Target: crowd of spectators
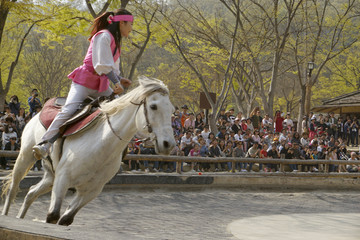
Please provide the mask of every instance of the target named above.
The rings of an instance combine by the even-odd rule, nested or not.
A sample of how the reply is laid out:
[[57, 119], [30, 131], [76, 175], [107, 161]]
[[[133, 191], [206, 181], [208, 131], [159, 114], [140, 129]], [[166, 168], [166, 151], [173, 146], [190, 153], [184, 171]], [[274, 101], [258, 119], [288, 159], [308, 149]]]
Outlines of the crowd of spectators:
[[[358, 147], [359, 129], [359, 122], [355, 116], [335, 116], [334, 112], [326, 115], [312, 113], [308, 116], [304, 116], [299, 132], [297, 126], [290, 113], [285, 114], [277, 110], [272, 118], [269, 114], [262, 115], [259, 107], [254, 108], [247, 118], [241, 112], [235, 113], [234, 109], [222, 109], [216, 122], [217, 131], [212, 131], [208, 125], [203, 110], [195, 114], [190, 112], [186, 104], [172, 114], [171, 122], [177, 146], [172, 150], [171, 155], [184, 156], [216, 157], [255, 158], [308, 159], [348, 160], [352, 159], [357, 160], [358, 156], [355, 151], [347, 156], [347, 147]], [[1, 150], [19, 151], [20, 147], [20, 139], [26, 123], [41, 110], [42, 105], [38, 97], [38, 89], [33, 89], [28, 100], [29, 111], [27, 114], [16, 95], [11, 97], [9, 103], [5, 103], [5, 110], [0, 116]], [[250, 172], [254, 171], [273, 172], [279, 171], [279, 166], [275, 164], [268, 164], [238, 163], [234, 165], [229, 161], [228, 163], [189, 163], [190, 171], [229, 171]], [[134, 171], [140, 170], [142, 165], [145, 171], [175, 171], [176, 166], [175, 162], [168, 163], [156, 162], [152, 165], [148, 162], [128, 161], [129, 168]], [[156, 154], [152, 142], [145, 142], [136, 139], [128, 144], [128, 154]], [[321, 165], [304, 165], [300, 167], [296, 165], [289, 165], [289, 171], [308, 171], [313, 172], [324, 171]], [[329, 172], [358, 172], [358, 165], [330, 165]], [[9, 160], [15, 160], [7, 158], [0, 158], [1, 167], [7, 169]], [[38, 162], [37, 169], [41, 168]]]
[[[41, 111], [42, 107], [41, 101], [38, 97], [38, 89], [33, 89], [27, 103], [30, 111], [26, 114], [25, 106], [21, 104], [17, 96], [15, 95], [11, 96], [9, 102], [5, 102], [4, 112], [0, 112], [0, 146], [1, 150], [14, 151], [20, 151], [21, 136], [25, 126], [32, 117], [36, 114]], [[16, 159], [9, 157], [0, 157], [0, 164], [1, 168], [6, 169], [10, 169], [9, 162]], [[36, 165], [37, 166], [36, 170], [41, 170], [41, 165], [39, 161]]]
[[[297, 126], [290, 113], [285, 114], [280, 111], [276, 111], [274, 117], [270, 117], [269, 114], [262, 115], [259, 107], [254, 108], [249, 117], [245, 117], [241, 112], [235, 113], [234, 109], [222, 109], [216, 123], [217, 131], [211, 131], [206, 121], [204, 112], [194, 113], [188, 112], [188, 108], [185, 104], [181, 109], [177, 109], [172, 116], [172, 125], [177, 145], [170, 154], [182, 156], [221, 157], [298, 159], [355, 160], [359, 159], [357, 153], [353, 152], [348, 157], [346, 149], [358, 147], [359, 129], [359, 123], [356, 116], [341, 116], [335, 117], [334, 112], [327, 115], [320, 114], [316, 115], [312, 114], [303, 117], [300, 131], [297, 130]], [[227, 163], [216, 163], [212, 166], [208, 163], [190, 163], [190, 171], [226, 171], [251, 172], [255, 171], [266, 172], [276, 172], [280, 170], [278, 164], [270, 164], [236, 163], [234, 170], [231, 161]], [[304, 171], [311, 172], [326, 171], [323, 165], [302, 165], [290, 164], [287, 171]], [[329, 172], [358, 172], [358, 165], [335, 165], [329, 165]], [[157, 163], [151, 171], [175, 171], [175, 164], [171, 163], [165, 169]], [[146, 154], [146, 150], [140, 145], [138, 153]], [[131, 143], [131, 149], [136, 148], [137, 142]], [[129, 166], [134, 171], [140, 167]]]

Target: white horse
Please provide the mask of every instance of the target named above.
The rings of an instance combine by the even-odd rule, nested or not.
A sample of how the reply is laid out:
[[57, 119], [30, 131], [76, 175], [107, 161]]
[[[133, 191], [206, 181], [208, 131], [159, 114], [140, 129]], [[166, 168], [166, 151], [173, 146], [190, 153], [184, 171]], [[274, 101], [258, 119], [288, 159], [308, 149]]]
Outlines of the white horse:
[[[160, 154], [168, 154], [175, 145], [171, 123], [171, 115], [174, 109], [169, 99], [169, 92], [167, 88], [161, 81], [144, 77], [139, 77], [139, 86], [121, 97], [101, 105], [101, 110], [104, 117], [88, 130], [65, 138], [58, 139], [54, 144], [50, 156], [53, 162], [53, 167], [48, 160], [43, 159], [44, 175], [39, 183], [31, 187], [25, 198], [17, 217], [23, 218], [33, 201], [43, 194], [52, 190], [50, 206], [46, 222], [51, 223], [57, 223], [61, 225], [70, 225], [73, 221], [75, 215], [86, 204], [100, 194], [104, 186], [119, 170], [122, 159], [122, 154], [128, 143], [137, 132], [148, 136], [154, 141], [156, 152]], [[16, 195], [20, 181], [24, 178], [36, 160], [32, 153], [32, 147], [39, 142], [45, 131], [37, 115], [27, 124], [22, 136], [21, 149], [12, 172], [5, 183], [3, 189], [3, 194], [7, 194], [2, 214], [7, 215], [11, 204]], [[76, 194], [65, 212], [60, 216], [61, 205], [68, 188], [76, 188]]]

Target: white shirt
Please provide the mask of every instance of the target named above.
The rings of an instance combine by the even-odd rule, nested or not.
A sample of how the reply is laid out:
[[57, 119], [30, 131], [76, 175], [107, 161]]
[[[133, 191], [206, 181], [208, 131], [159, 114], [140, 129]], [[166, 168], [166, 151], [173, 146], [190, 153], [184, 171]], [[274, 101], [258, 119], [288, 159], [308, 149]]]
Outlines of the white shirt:
[[210, 131], [206, 132], [204, 130], [201, 132], [201, 136], [202, 134], [203, 139], [207, 140], [210, 133]]
[[288, 126], [289, 126], [293, 127], [294, 125], [292, 120], [290, 119], [285, 119], [283, 122]]
[[104, 32], [94, 37], [92, 51], [92, 60], [93, 66], [95, 70], [99, 75], [106, 74], [112, 71], [117, 75], [121, 74], [120, 73], [119, 68], [120, 58], [115, 62], [114, 63], [113, 53], [110, 46], [111, 46], [111, 37], [109, 32]]
[[192, 139], [192, 136], [189, 137], [191, 138], [187, 138], [185, 134], [181, 139], [181, 148], [183, 148], [187, 145], [191, 143]]
[[6, 149], [5, 148], [5, 146], [10, 140], [10, 138], [15, 138], [13, 137], [17, 138], [17, 133], [15, 131], [7, 133], [3, 132], [2, 137], [2, 145], [3, 143], [2, 150]]

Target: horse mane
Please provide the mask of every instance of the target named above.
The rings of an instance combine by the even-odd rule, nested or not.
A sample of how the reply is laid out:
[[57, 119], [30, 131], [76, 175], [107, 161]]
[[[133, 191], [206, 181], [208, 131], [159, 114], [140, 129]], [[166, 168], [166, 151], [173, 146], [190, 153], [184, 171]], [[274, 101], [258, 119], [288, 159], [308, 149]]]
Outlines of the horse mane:
[[111, 101], [102, 103], [100, 107], [100, 110], [107, 115], [111, 115], [116, 114], [131, 104], [139, 103], [148, 96], [152, 93], [158, 91], [168, 95], [169, 91], [166, 85], [160, 80], [154, 78], [150, 78], [145, 76], [139, 76], [138, 81], [139, 85], [128, 93], [122, 96]]

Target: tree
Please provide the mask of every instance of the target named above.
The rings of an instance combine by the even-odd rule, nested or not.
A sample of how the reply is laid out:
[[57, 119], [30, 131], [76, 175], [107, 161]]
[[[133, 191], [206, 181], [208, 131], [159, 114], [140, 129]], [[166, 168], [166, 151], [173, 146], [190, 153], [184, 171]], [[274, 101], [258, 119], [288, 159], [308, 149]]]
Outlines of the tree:
[[[265, 112], [272, 115], [273, 111], [274, 98], [277, 88], [280, 66], [285, 48], [287, 43], [292, 23], [303, 0], [279, 1], [281, 0], [265, 1], [252, 0], [244, 2], [240, 5], [236, 6], [233, 1], [221, 0], [221, 1], [233, 16], [240, 10], [239, 25], [239, 36], [237, 40], [239, 47], [244, 51], [241, 57], [244, 61], [248, 61], [249, 69], [241, 68], [243, 73], [253, 86], [255, 86], [263, 105]], [[253, 74], [249, 74], [249, 71], [253, 71]]]
[[[163, 18], [158, 20], [170, 37], [170, 46], [177, 50], [186, 64], [200, 83], [201, 89], [205, 94], [211, 106], [212, 113], [209, 117], [210, 127], [212, 131], [217, 132], [216, 124], [216, 120], [220, 111], [227, 97], [232, 79], [235, 72], [233, 70], [233, 56], [234, 52], [237, 27], [238, 21], [235, 21], [235, 26], [229, 40], [229, 45], [226, 44], [226, 40], [219, 39], [220, 33], [219, 28], [222, 23], [222, 19], [207, 19], [197, 5], [193, 4], [186, 5], [178, 1], [179, 8], [172, 9], [162, 12]], [[211, 99], [210, 94], [212, 88], [209, 79], [220, 80], [222, 87], [215, 102]], [[239, 10], [235, 16], [235, 18], [239, 18]], [[213, 77], [219, 77], [216, 79]]]
[[[86, 18], [80, 12], [63, 3], [54, 1], [51, 3], [26, 0], [19, 2], [15, 0], [1, 0], [0, 9], [1, 14], [0, 19], [0, 100], [0, 110], [3, 110], [6, 96], [9, 92], [14, 75], [15, 69], [22, 57], [22, 51], [25, 45], [28, 36], [33, 29], [41, 30], [46, 33], [45, 38], [41, 40], [43, 44], [50, 44], [55, 41], [61, 41], [63, 38], [61, 34], [65, 34], [74, 35], [74, 28], [81, 30], [84, 26], [74, 15], [79, 17], [83, 20]], [[75, 12], [80, 14], [74, 14]], [[8, 46], [14, 46], [11, 48]]]
[[[292, 37], [292, 43], [289, 45], [292, 50], [292, 55], [294, 59], [295, 66], [294, 73], [297, 76], [301, 91], [301, 103], [299, 107], [299, 114], [298, 119], [300, 124], [303, 115], [309, 115], [311, 104], [312, 89], [318, 81], [318, 79], [322, 76], [322, 72], [327, 64], [338, 56], [343, 52], [352, 47], [359, 40], [359, 32], [358, 27], [359, 15], [355, 10], [358, 6], [359, 2], [352, 0], [345, 2], [334, 2], [330, 0], [318, 1], [319, 0], [305, 1], [301, 9], [303, 14], [299, 15], [297, 27]], [[316, 67], [311, 73], [307, 68], [307, 62], [312, 62], [316, 63]]]

